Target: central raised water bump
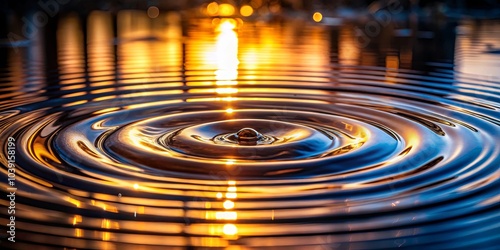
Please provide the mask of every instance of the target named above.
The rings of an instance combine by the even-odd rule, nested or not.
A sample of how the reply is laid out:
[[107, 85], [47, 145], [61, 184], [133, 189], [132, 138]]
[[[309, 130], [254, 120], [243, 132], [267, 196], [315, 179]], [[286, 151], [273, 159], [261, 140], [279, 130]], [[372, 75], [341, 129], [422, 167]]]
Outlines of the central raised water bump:
[[259, 133], [259, 132], [252, 128], [241, 128], [236, 134], [236, 138], [239, 144], [255, 144], [262, 138], [262, 134]]
[[[180, 129], [163, 129], [167, 132], [158, 139], [151, 139], [151, 141], [158, 140], [166, 150], [174, 151], [187, 157], [212, 159], [228, 159], [249, 161], [272, 160], [291, 160], [317, 157], [346, 144], [338, 140], [335, 133], [295, 123], [277, 121], [270, 119], [240, 119], [222, 120], [223, 116], [220, 121], [216, 121], [198, 124]], [[148, 124], [148, 128], [157, 128], [162, 129], [171, 117], [167, 115], [164, 120], [158, 120]], [[245, 117], [252, 117], [253, 112], [246, 111]], [[190, 116], [184, 119], [189, 121], [195, 119]], [[212, 118], [213, 114], [207, 114], [207, 119]], [[197, 112], [194, 116], [201, 120]], [[123, 131], [120, 133], [135, 133]], [[176, 127], [179, 121], [175, 120]], [[263, 115], [259, 113], [254, 115]]]

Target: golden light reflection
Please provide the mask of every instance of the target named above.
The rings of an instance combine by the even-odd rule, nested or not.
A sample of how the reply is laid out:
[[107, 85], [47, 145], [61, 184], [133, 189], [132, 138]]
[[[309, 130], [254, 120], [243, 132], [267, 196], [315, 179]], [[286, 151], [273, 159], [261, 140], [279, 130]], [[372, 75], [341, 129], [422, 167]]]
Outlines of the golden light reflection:
[[[122, 81], [124, 84], [134, 86], [134, 84], [140, 84], [141, 87], [146, 89], [150, 87], [147, 83], [150, 82], [151, 75], [154, 56], [152, 47], [153, 43], [141, 38], [147, 37], [150, 33], [149, 29], [151, 20], [146, 13], [133, 10], [123, 10], [118, 13], [117, 19], [118, 25], [118, 38], [122, 42], [118, 44], [118, 57], [121, 58], [121, 63], [118, 70], [124, 75], [130, 76]], [[129, 86], [124, 86], [120, 89], [127, 90], [130, 88]]]
[[108, 232], [103, 232], [102, 235], [102, 240], [105, 241], [109, 241], [111, 237], [111, 234]]
[[[204, 218], [211, 220], [216, 220], [227, 221], [229, 220], [236, 221], [238, 217], [237, 211], [234, 211], [235, 205], [236, 204], [235, 200], [237, 196], [236, 193], [237, 190], [236, 185], [236, 181], [232, 180], [227, 181], [227, 186], [226, 199], [222, 203], [223, 211], [207, 211]], [[216, 224], [210, 226], [209, 231], [212, 234], [217, 235], [221, 235], [229, 239], [236, 239], [237, 237], [238, 229], [236, 225], [231, 223], [223, 224], [224, 225]], [[223, 195], [221, 192], [216, 194], [217, 199], [221, 199]]]
[[248, 5], [243, 5], [240, 9], [240, 14], [243, 16], [247, 17], [252, 15], [254, 11], [252, 7]]
[[[110, 13], [102, 11], [94, 11], [89, 14], [87, 25], [87, 45], [88, 57], [89, 77], [91, 81], [91, 86], [112, 86], [115, 80], [114, 77], [115, 68], [114, 63], [115, 56], [113, 43], [112, 43], [114, 35], [112, 25], [112, 17]], [[115, 91], [115, 88], [98, 88], [89, 92], [93, 94], [103, 93]]]
[[399, 67], [399, 57], [397, 56], [386, 56], [386, 68], [391, 69], [398, 69]]
[[75, 215], [73, 219], [72, 224], [75, 225], [82, 222], [82, 217], [79, 215]]
[[347, 26], [342, 26], [340, 29], [339, 43], [340, 43], [339, 47], [343, 48], [339, 52], [339, 63], [346, 65], [358, 65], [360, 57], [360, 49], [355, 39], [355, 35], [353, 30]]
[[143, 206], [139, 206], [135, 212], [138, 214], [144, 214], [145, 212], [145, 207]]
[[224, 208], [226, 209], [230, 209], [234, 208], [234, 202], [230, 200], [226, 200], [223, 204]]
[[111, 224], [109, 220], [105, 219], [103, 219], [101, 227], [104, 228], [110, 229], [108, 228], [110, 228], [110, 224]]
[[321, 21], [323, 18], [322, 14], [319, 12], [315, 12], [313, 15], [313, 20], [316, 22], [321, 22]]
[[238, 231], [237, 227], [233, 224], [225, 224], [223, 227], [223, 233], [226, 235], [235, 235], [239, 232]]
[[396, 83], [397, 81], [396, 77], [398, 76], [398, 72], [397, 69], [399, 69], [399, 62], [400, 64], [399, 57], [397, 56], [388, 56], [390, 55], [386, 56], [386, 82], [391, 83]]
[[215, 219], [218, 220], [236, 220], [237, 218], [237, 212], [231, 211], [217, 211], [219, 212], [215, 212]]
[[83, 236], [83, 230], [78, 228], [75, 228], [75, 237], [79, 238]]
[[60, 71], [61, 77], [60, 81], [62, 85], [67, 85], [69, 86], [64, 86], [60, 89], [80, 89], [86, 86], [83, 84], [76, 84], [81, 82], [85, 75], [84, 70], [85, 66], [84, 55], [84, 43], [81, 25], [79, 18], [76, 14], [72, 14], [60, 19], [58, 26], [57, 36], [58, 56], [58, 63], [60, 67]]
[[231, 94], [236, 94], [239, 90], [234, 87], [224, 87], [229, 86], [237, 85], [238, 71], [238, 66], [239, 62], [238, 57], [238, 36], [235, 30], [237, 24], [234, 19], [222, 19], [216, 29], [219, 33], [216, 39], [216, 49], [215, 54], [217, 65], [217, 69], [215, 72], [216, 85], [218, 86], [216, 89], [216, 93], [230, 97]]
[[238, 89], [236, 88], [230, 87], [226, 87], [228, 88], [218, 88], [216, 89], [216, 93], [221, 94], [231, 94], [238, 93]]
[[[273, 93], [279, 91], [286, 93], [291, 91], [281, 88], [239, 88], [240, 80], [247, 85], [259, 84], [261, 79], [284, 80], [293, 79], [304, 79], [308, 81], [328, 81], [325, 73], [318, 73], [318, 76], [312, 77], [296, 71], [297, 68], [304, 67], [318, 72], [326, 70], [325, 65], [329, 64], [330, 57], [323, 51], [328, 51], [328, 38], [323, 27], [317, 26], [308, 31], [308, 42], [310, 46], [298, 46], [301, 42], [295, 39], [297, 28], [293, 26], [282, 27], [278, 25], [261, 26], [243, 25], [236, 19], [226, 18], [214, 18], [205, 25], [215, 27], [215, 39], [212, 38], [214, 33], [206, 30], [193, 32], [189, 32], [187, 36], [200, 37], [202, 39], [192, 39], [186, 45], [187, 64], [186, 69], [202, 71], [204, 75], [213, 73], [215, 77], [215, 88], [194, 88], [187, 91], [191, 93], [216, 93], [217, 97], [207, 97], [187, 98], [185, 102], [231, 102], [243, 100], [276, 101], [272, 98], [267, 98], [262, 95], [258, 97], [235, 97], [242, 93]], [[206, 80], [206, 76], [193, 75], [187, 75], [188, 86], [207, 86], [214, 83]], [[225, 107], [228, 115], [235, 108], [234, 103]], [[287, 72], [283, 75], [276, 75], [269, 73], [275, 70]], [[304, 100], [304, 102], [324, 102], [316, 100]], [[292, 66], [283, 66], [285, 62], [291, 62]], [[300, 99], [292, 99], [296, 102], [300, 102]], [[248, 35], [250, 31], [253, 35]]]
[[226, 198], [230, 199], [234, 199], [237, 198], [237, 194], [235, 193], [228, 193], [230, 192], [226, 193]]
[[212, 16], [217, 15], [219, 8], [218, 3], [216, 2], [210, 2], [212, 3], [208, 4], [207, 9], [207, 13]]
[[218, 14], [221, 16], [230, 16], [234, 14], [235, 10], [235, 9], [231, 4], [223, 3], [225, 4], [220, 4], [218, 7]]
[[91, 204], [94, 206], [98, 207], [106, 211], [114, 213], [118, 213], [118, 208], [112, 205], [104, 203], [104, 202], [93, 200], [91, 200]]
[[103, 219], [101, 223], [101, 228], [106, 229], [119, 229], [120, 227], [119, 228], [119, 223], [117, 221], [113, 221], [108, 219]]
[[134, 103], [134, 100], [142, 98], [146, 95], [165, 95], [174, 94], [173, 92], [169, 93], [148, 92], [147, 89], [156, 88], [160, 86], [182, 86], [182, 79], [181, 72], [183, 60], [182, 57], [182, 29], [181, 25], [180, 14], [176, 13], [167, 13], [152, 19], [146, 11], [130, 10], [120, 10], [117, 16], [117, 26], [118, 35], [117, 56], [121, 62], [117, 69], [123, 77], [119, 81], [120, 85], [119, 90], [132, 90], [127, 94], [118, 96], [117, 102], [121, 100], [117, 105], [128, 105]]
[[69, 196], [66, 200], [74, 205], [79, 208], [81, 206], [81, 202], [78, 200], [74, 199], [70, 197]]

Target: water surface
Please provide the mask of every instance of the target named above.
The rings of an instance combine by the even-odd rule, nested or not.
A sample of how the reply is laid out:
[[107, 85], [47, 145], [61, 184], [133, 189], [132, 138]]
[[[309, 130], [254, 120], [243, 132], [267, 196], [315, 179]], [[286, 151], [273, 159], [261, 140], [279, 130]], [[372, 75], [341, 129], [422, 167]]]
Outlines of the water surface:
[[[500, 56], [491, 48], [500, 47], [499, 23], [495, 21], [474, 22], [467, 20], [434, 24], [395, 22], [364, 45], [355, 34], [362, 24], [346, 23], [339, 26], [328, 26], [301, 20], [261, 21], [216, 18], [186, 19], [175, 13], [163, 14], [153, 19], [139, 11], [120, 11], [116, 17], [106, 12], [92, 12], [89, 16], [65, 15], [28, 41], [4, 46], [0, 72], [0, 117], [2, 178], [7, 179], [6, 146], [8, 136], [16, 139], [16, 243], [6, 247], [48, 249], [64, 247], [83, 249], [154, 249], [199, 247], [316, 249], [382, 249], [399, 247], [445, 249], [492, 249], [500, 243], [500, 143], [500, 79]], [[6, 225], [6, 212], [3, 208], [1, 223]], [[2, 196], [8, 186], [2, 181]]]

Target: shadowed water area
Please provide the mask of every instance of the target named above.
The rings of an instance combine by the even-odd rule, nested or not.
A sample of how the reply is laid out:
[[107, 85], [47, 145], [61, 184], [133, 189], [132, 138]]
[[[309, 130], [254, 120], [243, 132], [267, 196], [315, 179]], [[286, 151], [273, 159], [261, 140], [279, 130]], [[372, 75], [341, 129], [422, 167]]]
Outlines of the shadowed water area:
[[[372, 36], [356, 34], [366, 24], [345, 20], [334, 25], [291, 18], [267, 21], [235, 18], [194, 18], [171, 12], [152, 18], [143, 11], [124, 10], [115, 14], [97, 10], [88, 15], [60, 14], [29, 39], [3, 40], [0, 60], [0, 89], [1, 195], [7, 196], [7, 137], [16, 138], [16, 243], [8, 245], [4, 237], [1, 244], [16, 249], [175, 249], [217, 247], [288, 249], [384, 249], [396, 247], [446, 249], [492, 249], [500, 243], [500, 52], [500, 22], [466, 20], [426, 22], [409, 18], [395, 19]], [[8, 224], [7, 209], [1, 209], [1, 225]], [[8, 207], [8, 199], [1, 198], [2, 207]]]

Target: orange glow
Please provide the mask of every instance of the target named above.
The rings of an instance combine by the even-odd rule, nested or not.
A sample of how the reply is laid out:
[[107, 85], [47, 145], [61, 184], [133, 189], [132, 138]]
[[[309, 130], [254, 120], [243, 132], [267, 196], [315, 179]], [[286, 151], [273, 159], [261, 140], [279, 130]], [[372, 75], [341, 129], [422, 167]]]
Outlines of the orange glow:
[[111, 237], [110, 233], [108, 232], [103, 232], [102, 239], [104, 241], [109, 241]]
[[279, 4], [273, 4], [270, 6], [269, 7], [270, 12], [275, 13], [276, 13], [280, 12], [281, 9], [281, 5]]
[[262, 6], [262, 0], [251, 0], [250, 4], [255, 8], [257, 8], [261, 6]]
[[234, 7], [230, 4], [220, 4], [218, 7], [220, 17], [221, 16], [229, 16], [233, 15], [235, 11]]
[[[153, 83], [153, 79], [172, 83], [164, 84], [169, 86], [182, 85], [182, 83], [174, 82], [181, 78], [173, 74], [160, 74], [157, 69], [164, 68], [169, 68], [173, 70], [179, 70], [182, 66], [182, 33], [179, 13], [170, 12], [163, 15], [159, 15], [156, 19], [152, 19], [146, 11], [128, 10], [120, 10], [117, 15], [117, 37], [120, 42], [117, 46], [117, 56], [121, 59], [121, 63], [117, 66], [117, 70], [124, 74], [133, 76], [119, 80], [120, 84], [117, 90], [133, 90], [117, 96], [116, 101], [112, 102], [115, 107], [132, 108], [155, 105], [161, 103], [153, 103], [135, 102], [136, 98], [141, 98], [147, 95], [169, 95], [174, 93], [147, 91], [146, 90], [154, 87], [158, 87], [158, 84]], [[154, 39], [143, 39], [140, 37], [154, 37]], [[107, 63], [110, 67], [115, 67], [113, 63]], [[170, 99], [165, 101], [175, 101]]]
[[233, 94], [238, 92], [238, 89], [237, 88], [233, 88], [227, 87], [229, 88], [217, 88], [216, 91], [218, 94]]
[[[228, 108], [227, 110], [226, 108], [226, 113], [230, 114], [233, 113], [233, 109], [232, 108]], [[228, 163], [231, 161], [227, 161], [226, 164], [229, 165], [230, 165], [234, 162], [231, 162], [231, 164]]]
[[67, 201], [73, 204], [77, 207], [80, 207], [81, 206], [81, 202], [77, 200], [70, 197], [69, 198], [68, 196]]
[[230, 200], [226, 200], [223, 204], [223, 205], [225, 209], [230, 209], [234, 208], [234, 202], [233, 202]]
[[140, 214], [144, 214], [145, 210], [145, 207], [144, 206], [140, 206], [140, 208], [139, 206], [136, 212], [136, 213]]
[[233, 224], [225, 224], [223, 227], [223, 233], [226, 235], [236, 235], [238, 231], [237, 227]]
[[[236, 181], [230, 180], [226, 183], [228, 183], [226, 197], [227, 198], [222, 204], [223, 208], [227, 211], [205, 211], [205, 219], [213, 220], [230, 221], [236, 221], [238, 218], [238, 211], [229, 211], [235, 208], [235, 201], [230, 199], [236, 199]], [[225, 224], [221, 225], [216, 223], [215, 225], [211, 226], [209, 230], [212, 234], [222, 235], [225, 239], [237, 239], [238, 229], [234, 224]], [[217, 197], [218, 199], [222, 198], [222, 193], [218, 192]], [[234, 160], [228, 160], [228, 162], [232, 162]]]
[[235, 212], [215, 212], [215, 219], [218, 220], [237, 220], [237, 213]]
[[397, 69], [399, 68], [399, 57], [397, 56], [386, 56], [386, 82], [389, 83], [397, 83], [397, 79], [394, 77], [397, 77], [398, 73]]
[[398, 56], [387, 56], [386, 59], [386, 68], [394, 69], [398, 69], [399, 67], [399, 60]]
[[313, 15], [313, 20], [316, 22], [320, 22], [323, 18], [322, 14], [319, 12], [315, 12]]
[[[146, 41], [139, 41], [131, 43], [127, 42], [118, 44], [117, 49], [118, 57], [123, 57], [122, 63], [118, 66], [119, 70], [125, 74], [134, 74], [135, 77], [120, 81], [125, 84], [119, 87], [120, 90], [128, 89], [136, 84], [140, 84], [142, 88], [147, 89], [150, 81], [151, 74], [147, 73], [153, 64], [154, 57], [151, 46], [151, 44]], [[140, 36], [145, 36], [149, 34], [149, 24], [151, 20], [145, 12], [139, 12], [135, 10], [121, 10], [117, 15], [117, 24], [118, 38], [124, 41]], [[116, 103], [118, 105], [129, 104], [127, 103]], [[122, 96], [118, 96], [118, 100], [120, 100]], [[130, 23], [134, 23], [133, 27]]]
[[84, 68], [84, 60], [83, 56], [84, 46], [83, 34], [79, 17], [75, 13], [63, 18], [59, 21], [57, 35], [58, 57], [58, 62], [61, 67], [60, 75], [65, 76], [60, 81], [62, 85], [69, 85], [61, 87], [61, 89], [78, 89], [83, 87], [83, 85], [74, 83], [79, 83], [84, 76], [84, 72], [80, 69]]
[[221, 21], [221, 19], [219, 18], [213, 18], [212, 20], [212, 24], [214, 27], [219, 25]]
[[82, 237], [83, 235], [83, 231], [81, 229], [77, 228], [75, 228], [75, 237]]
[[207, 12], [208, 14], [214, 16], [212, 15], [217, 15], [218, 11], [219, 11], [219, 7], [218, 3], [214, 2], [213, 2], [209, 4], [208, 4], [207, 8]]
[[215, 89], [216, 93], [226, 95], [234, 94], [238, 92], [238, 88], [228, 87], [224, 87], [222, 86], [237, 85], [238, 70], [238, 66], [239, 62], [238, 57], [238, 38], [237, 33], [233, 30], [236, 26], [236, 21], [233, 19], [222, 19], [217, 28], [220, 33], [217, 37], [215, 54], [217, 63], [217, 69], [215, 72], [216, 85], [221, 86]]
[[235, 29], [237, 24], [236, 20], [229, 18], [230, 19], [224, 18], [222, 20], [218, 19], [213, 19], [215, 20], [219, 20], [217, 29], [226, 35], [230, 35], [231, 31]]
[[240, 14], [243, 16], [247, 17], [252, 15], [254, 11], [252, 7], [248, 5], [245, 5], [240, 8]]
[[[113, 61], [114, 63], [115, 54], [113, 46], [109, 41], [113, 39], [112, 17], [110, 13], [102, 11], [92, 11], [88, 18], [87, 25], [88, 35], [87, 39], [88, 59], [89, 74], [92, 86], [112, 86], [114, 82], [113, 78], [110, 76], [114, 70]], [[110, 92], [116, 90], [116, 88], [107, 88], [105, 89], [99, 89], [91, 90], [90, 93], [95, 94], [99, 93], [99, 91], [106, 91]], [[94, 101], [106, 100], [98, 98], [94, 98]], [[111, 97], [110, 95], [106, 95], [106, 97]], [[104, 96], [100, 98], [105, 98]]]
[[350, 65], [358, 65], [360, 56], [360, 48], [356, 40], [355, 41], [355, 36], [354, 32], [351, 28], [345, 27], [341, 27], [339, 41], [340, 45], [338, 45], [344, 49], [339, 50], [339, 60], [341, 64]]
[[111, 224], [110, 220], [106, 219], [104, 219], [103, 218], [101, 227], [104, 228], [109, 229]]
[[73, 225], [77, 225], [75, 224], [82, 222], [82, 217], [79, 215], [75, 215], [75, 217], [73, 219]]
[[94, 206], [101, 208], [105, 211], [116, 213], [118, 213], [118, 211], [117, 207], [110, 205], [100, 201], [91, 200], [91, 204]]
[[118, 222], [109, 220], [110, 219], [103, 219], [101, 223], [101, 228], [106, 229], [119, 229], [120, 227]]
[[233, 199], [237, 198], [237, 194], [235, 193], [226, 193], [226, 198], [231, 199]]

